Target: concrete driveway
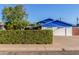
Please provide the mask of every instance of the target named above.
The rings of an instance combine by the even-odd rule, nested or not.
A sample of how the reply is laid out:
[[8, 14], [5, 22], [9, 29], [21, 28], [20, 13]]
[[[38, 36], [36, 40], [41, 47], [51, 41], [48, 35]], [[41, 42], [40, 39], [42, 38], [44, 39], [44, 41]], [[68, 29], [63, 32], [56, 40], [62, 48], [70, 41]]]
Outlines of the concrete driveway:
[[67, 50], [79, 50], [79, 36], [75, 36], [71, 37], [72, 36], [67, 37], [61, 36], [63, 37], [59, 36], [55, 36], [54, 39], [53, 43], [53, 47], [57, 47], [66, 49]]

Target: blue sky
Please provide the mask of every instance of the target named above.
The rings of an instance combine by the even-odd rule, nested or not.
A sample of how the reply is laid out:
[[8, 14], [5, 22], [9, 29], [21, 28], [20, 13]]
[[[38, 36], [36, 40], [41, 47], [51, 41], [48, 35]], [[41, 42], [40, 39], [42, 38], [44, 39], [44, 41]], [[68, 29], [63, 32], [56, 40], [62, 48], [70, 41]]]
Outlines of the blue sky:
[[[41, 20], [43, 20], [47, 18], [59, 19], [61, 16], [61, 20], [69, 23], [76, 24], [76, 18], [79, 17], [79, 4], [23, 4], [25, 10], [28, 14], [28, 21], [30, 21], [32, 23], [37, 22]], [[2, 15], [1, 12], [2, 14], [2, 9], [6, 6], [15, 6], [15, 5], [1, 4], [0, 5], [0, 20]]]

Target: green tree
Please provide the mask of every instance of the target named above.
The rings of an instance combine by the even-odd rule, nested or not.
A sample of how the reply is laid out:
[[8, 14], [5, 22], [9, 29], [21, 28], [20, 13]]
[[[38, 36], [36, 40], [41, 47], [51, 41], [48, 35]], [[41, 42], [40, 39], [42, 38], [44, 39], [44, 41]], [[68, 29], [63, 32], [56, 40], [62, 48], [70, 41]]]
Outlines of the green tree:
[[5, 28], [8, 30], [10, 30], [15, 29], [13, 30], [21, 29], [19, 30], [26, 28], [24, 27], [28, 26], [29, 22], [28, 22], [24, 20], [19, 20], [21, 21], [14, 20], [16, 21], [6, 22], [5, 24]]
[[21, 21], [13, 21], [12, 24], [14, 29], [20, 29], [20, 30], [25, 28], [25, 27], [30, 23], [24, 20], [19, 20]]
[[28, 19], [26, 18], [27, 16], [27, 14], [24, 10], [23, 6], [21, 5], [17, 5], [14, 7], [7, 7], [3, 8], [2, 12], [3, 10], [2, 15], [3, 13], [3, 21], [6, 21], [5, 26], [7, 29], [20, 29], [25, 27], [30, 23], [26, 21], [25, 22], [24, 18]]
[[12, 19], [12, 9], [14, 8], [10, 7], [5, 7], [2, 11], [3, 18], [1, 19], [7, 21], [13, 20]]
[[9, 21], [18, 20], [23, 20], [25, 16], [27, 16], [26, 12], [24, 10], [22, 5], [17, 5], [14, 7], [6, 7], [4, 8], [2, 13], [3, 15], [3, 20]]

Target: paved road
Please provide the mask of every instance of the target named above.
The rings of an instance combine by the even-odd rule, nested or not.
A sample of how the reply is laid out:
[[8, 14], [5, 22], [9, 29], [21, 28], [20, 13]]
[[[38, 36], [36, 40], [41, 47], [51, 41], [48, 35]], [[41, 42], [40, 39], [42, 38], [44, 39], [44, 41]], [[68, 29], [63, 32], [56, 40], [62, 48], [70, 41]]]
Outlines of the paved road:
[[0, 52], [0, 55], [79, 55], [79, 51], [36, 51], [24, 52], [26, 51], [22, 52], [21, 51], [19, 52]]

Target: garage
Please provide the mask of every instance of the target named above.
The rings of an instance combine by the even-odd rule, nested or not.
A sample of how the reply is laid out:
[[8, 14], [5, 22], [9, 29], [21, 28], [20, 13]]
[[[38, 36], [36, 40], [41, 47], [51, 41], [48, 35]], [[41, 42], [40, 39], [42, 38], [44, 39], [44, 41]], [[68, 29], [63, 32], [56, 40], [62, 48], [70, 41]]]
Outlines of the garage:
[[59, 20], [48, 19], [38, 22], [42, 29], [42, 30], [47, 29], [53, 30], [53, 35], [56, 36], [72, 36], [72, 29], [73, 25]]

